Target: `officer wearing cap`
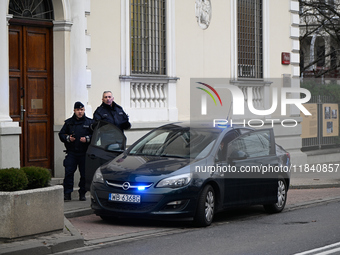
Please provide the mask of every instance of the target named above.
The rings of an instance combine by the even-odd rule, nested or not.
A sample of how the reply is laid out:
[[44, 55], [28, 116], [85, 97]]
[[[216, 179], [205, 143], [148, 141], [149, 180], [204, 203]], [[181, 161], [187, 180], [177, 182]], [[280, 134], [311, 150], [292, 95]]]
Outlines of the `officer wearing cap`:
[[83, 104], [79, 101], [74, 104], [74, 113], [72, 117], [66, 120], [62, 128], [59, 133], [59, 138], [64, 144], [66, 148], [66, 156], [64, 160], [63, 164], [65, 168], [65, 176], [63, 184], [64, 188], [64, 201], [71, 200], [71, 193], [73, 192], [74, 180], [74, 174], [78, 166], [80, 171], [79, 194], [79, 201], [86, 201], [85, 178], [85, 158], [87, 149], [91, 139], [92, 133], [91, 125], [93, 124], [93, 120], [85, 116], [85, 109]]

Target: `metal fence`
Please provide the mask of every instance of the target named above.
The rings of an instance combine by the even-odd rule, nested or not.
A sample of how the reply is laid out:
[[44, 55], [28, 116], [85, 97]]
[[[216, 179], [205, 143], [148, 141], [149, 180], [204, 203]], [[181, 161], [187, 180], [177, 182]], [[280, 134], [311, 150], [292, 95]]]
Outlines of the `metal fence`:
[[312, 96], [310, 101], [308, 102], [310, 103], [317, 104], [317, 126], [318, 128], [317, 137], [311, 138], [302, 138], [302, 148], [305, 149], [310, 149], [314, 147], [315, 148], [321, 149], [323, 147], [329, 147], [333, 146], [337, 144], [338, 140], [337, 141], [338, 136], [327, 137], [323, 137], [323, 110], [322, 105], [328, 103], [336, 103], [336, 102], [332, 96], [322, 96], [318, 95], [320, 96]]

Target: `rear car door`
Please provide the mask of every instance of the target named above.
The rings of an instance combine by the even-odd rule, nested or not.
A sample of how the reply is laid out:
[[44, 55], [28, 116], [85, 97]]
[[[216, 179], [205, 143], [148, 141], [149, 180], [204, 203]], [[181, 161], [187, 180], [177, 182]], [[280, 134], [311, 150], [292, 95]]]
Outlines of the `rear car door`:
[[[262, 172], [263, 167], [274, 166], [278, 164], [278, 157], [276, 156], [274, 134], [272, 129], [264, 129], [260, 130], [251, 131], [239, 137], [228, 144], [227, 155], [228, 163], [236, 169], [236, 173], [231, 178], [236, 178], [239, 185], [237, 192], [231, 192], [235, 194], [233, 202], [244, 204], [253, 204], [268, 201], [269, 197], [275, 194], [276, 184], [276, 180], [272, 179], [273, 175], [270, 175], [270, 178]], [[228, 204], [229, 200], [224, 202]]]
[[86, 158], [85, 179], [86, 177], [86, 190], [90, 190], [90, 188], [93, 176], [98, 167], [111, 160], [115, 158], [125, 150], [126, 146], [126, 138], [119, 128], [112, 124], [104, 121], [100, 121], [95, 128], [92, 136], [91, 143], [88, 148]]

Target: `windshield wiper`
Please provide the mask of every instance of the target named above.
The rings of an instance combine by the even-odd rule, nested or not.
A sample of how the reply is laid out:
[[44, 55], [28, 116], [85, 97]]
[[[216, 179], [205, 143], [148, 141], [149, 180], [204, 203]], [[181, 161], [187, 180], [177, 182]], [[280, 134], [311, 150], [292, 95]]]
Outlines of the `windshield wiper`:
[[178, 158], [191, 158], [187, 156], [174, 155], [168, 154], [163, 154], [158, 156], [163, 157]]

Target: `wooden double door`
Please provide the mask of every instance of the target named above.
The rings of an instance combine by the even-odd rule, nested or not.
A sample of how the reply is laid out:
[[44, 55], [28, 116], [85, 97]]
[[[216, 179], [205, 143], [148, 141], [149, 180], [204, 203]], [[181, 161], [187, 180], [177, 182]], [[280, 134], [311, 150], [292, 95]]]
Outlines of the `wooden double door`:
[[53, 89], [52, 64], [53, 62], [52, 27], [52, 23], [48, 22], [40, 22], [19, 20], [10, 20], [9, 33], [9, 84], [10, 106], [10, 115], [14, 121], [19, 121], [22, 129], [22, 133], [20, 138], [21, 166], [41, 166], [52, 170], [53, 162]]

